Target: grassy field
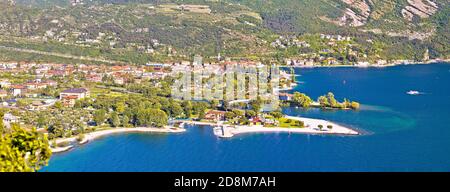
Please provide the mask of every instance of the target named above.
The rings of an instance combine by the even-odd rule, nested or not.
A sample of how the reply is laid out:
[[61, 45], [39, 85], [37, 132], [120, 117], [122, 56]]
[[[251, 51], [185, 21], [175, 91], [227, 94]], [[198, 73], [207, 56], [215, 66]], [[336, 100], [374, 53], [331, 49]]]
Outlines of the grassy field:
[[283, 117], [278, 119], [279, 123], [278, 127], [289, 128], [304, 128], [303, 123], [298, 121], [289, 119]]

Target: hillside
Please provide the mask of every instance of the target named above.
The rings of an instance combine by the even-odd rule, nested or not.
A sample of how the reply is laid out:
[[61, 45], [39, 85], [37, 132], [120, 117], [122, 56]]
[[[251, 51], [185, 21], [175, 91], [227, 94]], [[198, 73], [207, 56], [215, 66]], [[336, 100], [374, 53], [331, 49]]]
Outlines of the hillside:
[[[210, 0], [105, 0], [94, 1], [79, 0], [0, 0], [0, 46], [11, 48], [61, 53], [76, 57], [83, 56], [120, 62], [141, 64], [150, 61], [190, 60], [194, 54], [200, 54], [207, 57], [216, 58], [218, 54], [226, 57], [256, 59], [274, 59], [281, 61], [285, 58], [294, 57], [302, 53], [314, 53], [326, 47], [319, 47], [315, 50], [294, 47], [280, 48], [272, 45], [280, 36], [292, 38], [296, 41], [306, 39], [315, 34], [323, 34], [351, 36], [353, 40], [351, 46], [361, 53], [361, 59], [373, 60], [378, 59], [422, 59], [424, 51], [429, 50], [431, 58], [448, 58], [450, 52], [447, 46], [450, 41], [448, 24], [449, 6], [446, 0], [269, 0], [264, 1], [238, 0], [214, 1]], [[15, 54], [10, 50], [0, 52], [0, 60], [30, 60], [61, 62], [80, 62], [80, 60], [70, 61], [71, 56], [64, 58], [22, 51]], [[346, 52], [339, 47], [337, 52]]]

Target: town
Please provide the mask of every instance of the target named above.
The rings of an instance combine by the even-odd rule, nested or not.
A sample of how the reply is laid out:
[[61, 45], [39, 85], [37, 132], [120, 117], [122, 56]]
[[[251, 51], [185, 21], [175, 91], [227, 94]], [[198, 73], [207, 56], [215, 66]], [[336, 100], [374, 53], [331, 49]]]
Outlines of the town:
[[[267, 0], [263, 1], [241, 0], [141, 0], [137, 1], [111, 0], [0, 0], [0, 138], [0, 172], [103, 171], [181, 171], [264, 172], [281, 171], [399, 171], [448, 170], [448, 143], [445, 112], [450, 108], [449, 103], [443, 102], [450, 92], [444, 85], [449, 81], [448, 1], [442, 0], [391, 0], [387, 1], [325, 0], [316, 1], [296, 0]], [[224, 187], [239, 186], [243, 187], [275, 185], [275, 178], [229, 177], [225, 175], [219, 178]], [[221, 187], [214, 178], [189, 178], [185, 176], [175, 180], [175, 186], [209, 188]]]
[[[202, 56], [196, 56], [192, 63], [187, 61], [178, 63], [149, 63], [143, 66], [127, 65], [104, 65], [35, 63], [15, 62], [8, 62], [0, 63], [0, 92], [4, 126], [10, 128], [13, 123], [29, 129], [36, 127], [38, 131], [47, 133], [50, 139], [64, 138], [78, 136], [81, 141], [85, 133], [116, 127], [164, 127], [178, 119], [193, 119], [199, 122], [207, 122], [211, 123], [226, 122], [230, 125], [262, 125], [266, 127], [275, 127], [300, 128], [308, 126], [305, 122], [284, 117], [280, 110], [281, 105], [291, 105], [304, 108], [313, 107], [343, 109], [358, 109], [360, 104], [346, 100], [342, 103], [337, 102], [332, 93], [319, 98], [316, 102], [304, 94], [298, 93], [292, 94], [284, 92], [277, 94], [281, 104], [269, 109], [265, 106], [271, 102], [267, 97], [257, 96], [250, 92], [255, 89], [247, 87], [248, 92], [243, 100], [226, 100], [222, 99], [204, 100], [179, 100], [171, 97], [171, 87], [181, 73], [188, 71], [197, 72], [208, 71], [209, 76], [204, 76], [202, 81], [216, 75], [224, 74], [230, 66], [242, 65], [257, 68], [268, 67], [262, 63], [245, 61], [237, 62], [226, 61], [219, 63], [203, 63]], [[281, 70], [278, 84], [281, 90], [287, 91], [296, 85], [294, 71]], [[323, 125], [316, 127], [324, 130], [331, 129], [330, 125]], [[215, 86], [227, 86], [220, 84]], [[269, 91], [269, 95], [274, 94]]]
[[[305, 35], [298, 36], [280, 36], [269, 44], [275, 49], [289, 53], [291, 50], [295, 50], [292, 56], [287, 54], [282, 66], [288, 70], [281, 70], [278, 86], [279, 93], [276, 99], [282, 101], [269, 111], [266, 106], [272, 99], [262, 94], [253, 94], [257, 86], [246, 86], [247, 91], [241, 100], [217, 98], [210, 100], [181, 100], [171, 97], [171, 86], [180, 78], [180, 74], [189, 71], [201, 74], [201, 82], [206, 81], [215, 76], [225, 74], [227, 68], [238, 65], [260, 69], [274, 65], [267, 65], [276, 61], [256, 61], [248, 59], [233, 60], [219, 54], [217, 58], [194, 56], [192, 61], [187, 60], [175, 62], [154, 62], [143, 65], [125, 64], [67, 64], [36, 62], [0, 62], [0, 94], [4, 125], [8, 127], [15, 123], [27, 128], [35, 128], [48, 134], [50, 139], [79, 136], [81, 141], [84, 133], [115, 127], [135, 127], [150, 126], [162, 127], [172, 123], [178, 119], [191, 119], [213, 123], [224, 122], [229, 125], [260, 125], [266, 127], [280, 127], [299, 128], [311, 126], [303, 119], [287, 118], [281, 111], [281, 107], [289, 106], [305, 108], [338, 109], [359, 109], [360, 103], [346, 99], [342, 103], [336, 100], [333, 93], [328, 93], [314, 100], [305, 94], [291, 91], [297, 84], [293, 67], [342, 66], [355, 66], [359, 67], [380, 66], [415, 62], [407, 60], [396, 60], [388, 61], [377, 56], [380, 50], [373, 52], [362, 52], [363, 46], [356, 37], [330, 34]], [[152, 46], [140, 47], [139, 50], [153, 54], [153, 48], [160, 46], [159, 40], [153, 39]], [[315, 128], [322, 130], [331, 130], [333, 125], [320, 122]], [[223, 127], [216, 132], [221, 137], [230, 136], [229, 129]], [[423, 61], [431, 60], [427, 49], [423, 55]], [[363, 42], [370, 45], [379, 45], [370, 39]], [[220, 83], [207, 88], [227, 87]], [[97, 39], [109, 38], [100, 32]], [[169, 54], [176, 54], [173, 49]], [[195, 90], [199, 85], [192, 85]], [[275, 94], [269, 91], [267, 95]]]

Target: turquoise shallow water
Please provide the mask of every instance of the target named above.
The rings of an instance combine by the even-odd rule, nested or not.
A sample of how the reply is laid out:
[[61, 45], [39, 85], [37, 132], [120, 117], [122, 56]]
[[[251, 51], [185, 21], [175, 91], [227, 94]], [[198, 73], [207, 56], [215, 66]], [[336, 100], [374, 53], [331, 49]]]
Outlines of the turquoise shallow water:
[[[347, 98], [360, 101], [363, 105], [360, 111], [324, 111], [316, 109], [306, 110], [285, 107], [284, 112], [290, 115], [329, 119], [338, 123], [362, 130], [368, 134], [361, 136], [330, 136], [268, 133], [243, 135], [230, 139], [219, 139], [214, 136], [210, 127], [189, 127], [186, 133], [170, 135], [160, 134], [127, 134], [108, 136], [65, 153], [55, 154], [50, 161], [49, 165], [41, 171], [450, 171], [450, 64], [435, 64], [430, 65], [401, 66], [385, 68], [334, 68], [296, 69], [296, 73], [300, 75], [297, 80], [302, 82], [296, 89], [315, 98], [330, 91], [334, 92], [338, 99]], [[405, 94], [410, 90], [418, 90], [425, 94], [414, 96]]]

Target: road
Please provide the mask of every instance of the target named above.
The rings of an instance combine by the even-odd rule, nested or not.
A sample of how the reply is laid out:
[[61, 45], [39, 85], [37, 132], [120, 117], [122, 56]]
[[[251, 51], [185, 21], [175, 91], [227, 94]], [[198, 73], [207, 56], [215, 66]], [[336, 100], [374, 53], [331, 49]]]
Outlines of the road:
[[50, 52], [40, 51], [29, 49], [18, 48], [12, 47], [0, 46], [0, 49], [5, 49], [5, 50], [21, 52], [28, 53], [44, 55], [53, 56], [71, 59], [82, 60], [100, 62], [112, 64], [118, 64], [123, 63], [125, 62], [109, 60], [96, 58], [81, 56], [76, 56], [68, 54], [56, 53]]

